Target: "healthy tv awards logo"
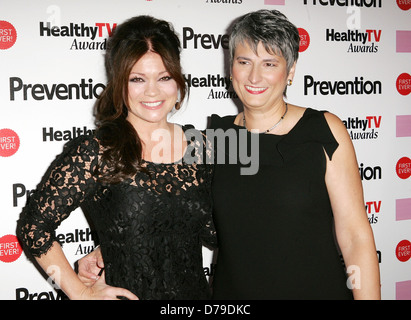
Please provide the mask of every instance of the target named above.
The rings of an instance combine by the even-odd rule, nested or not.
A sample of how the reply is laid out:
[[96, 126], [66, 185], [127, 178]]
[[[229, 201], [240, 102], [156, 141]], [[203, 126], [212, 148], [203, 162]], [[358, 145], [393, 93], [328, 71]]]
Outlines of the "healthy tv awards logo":
[[10, 48], [16, 43], [17, 37], [17, 33], [15, 28], [12, 24], [7, 21], [0, 20], [0, 50], [5, 50]]

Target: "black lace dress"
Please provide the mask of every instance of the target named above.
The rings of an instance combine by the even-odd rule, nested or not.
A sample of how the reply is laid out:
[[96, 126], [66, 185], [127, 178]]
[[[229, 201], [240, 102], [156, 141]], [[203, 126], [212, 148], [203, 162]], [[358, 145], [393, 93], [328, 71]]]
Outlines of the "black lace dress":
[[[61, 154], [55, 160], [34, 193], [30, 197], [21, 214], [17, 231], [23, 244], [32, 255], [37, 256], [47, 253], [56, 239], [55, 230], [66, 217], [80, 205], [86, 214], [90, 216], [97, 232], [105, 265], [106, 281], [109, 285], [126, 288], [134, 293], [141, 299], [206, 299], [210, 297], [209, 287], [203, 270], [202, 253], [202, 244], [216, 246], [216, 238], [211, 215], [212, 202], [210, 189], [212, 172], [212, 167], [206, 159], [210, 154], [207, 149], [204, 135], [190, 127], [183, 127], [189, 141], [185, 155], [179, 162], [168, 164], [161, 164], [143, 161], [143, 165], [149, 173], [138, 172], [135, 177], [114, 185], [104, 185], [98, 181], [94, 170], [101, 159], [102, 146], [96, 136], [82, 136], [68, 143]], [[199, 133], [188, 136], [187, 131]]]

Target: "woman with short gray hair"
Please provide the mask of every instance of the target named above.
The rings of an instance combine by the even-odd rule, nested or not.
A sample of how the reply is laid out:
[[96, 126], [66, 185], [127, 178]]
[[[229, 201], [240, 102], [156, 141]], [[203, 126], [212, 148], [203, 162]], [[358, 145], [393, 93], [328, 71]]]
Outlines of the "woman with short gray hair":
[[267, 52], [283, 56], [287, 63], [287, 71], [289, 71], [293, 65], [298, 59], [299, 55], [299, 46], [300, 38], [298, 30], [281, 12], [274, 10], [259, 10], [261, 11], [251, 13], [247, 15], [242, 19], [238, 20], [231, 30], [229, 41], [230, 60], [231, 64], [234, 58], [237, 45], [241, 43], [248, 43], [254, 52], [257, 52], [257, 45], [261, 42]]
[[[363, 191], [354, 149], [345, 127], [338, 117], [332, 114], [290, 104], [284, 100], [287, 86], [291, 86], [295, 74], [299, 45], [299, 30], [281, 13], [275, 10], [261, 10], [241, 16], [233, 26], [230, 39], [231, 71], [233, 87], [243, 105], [244, 111], [234, 116], [212, 116], [211, 128], [237, 131], [237, 137], [241, 137], [240, 131], [247, 130], [248, 141], [237, 141], [242, 144], [259, 140], [258, 155], [250, 155], [259, 160], [259, 171], [253, 175], [241, 175], [241, 158], [233, 165], [228, 153], [224, 163], [216, 163], [212, 187], [214, 208], [213, 215], [219, 241], [219, 251], [213, 285], [214, 299], [353, 299], [380, 299], [379, 269], [373, 235], [365, 210]], [[345, 271], [336, 247], [340, 248], [347, 271]], [[347, 273], [351, 273], [351, 281], [347, 281]]]

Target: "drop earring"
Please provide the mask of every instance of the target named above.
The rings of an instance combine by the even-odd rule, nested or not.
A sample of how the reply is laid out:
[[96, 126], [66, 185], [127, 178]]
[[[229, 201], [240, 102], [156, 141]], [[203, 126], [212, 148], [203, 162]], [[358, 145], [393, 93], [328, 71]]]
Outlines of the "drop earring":
[[180, 106], [181, 98], [181, 94], [179, 90], [178, 92], [177, 99], [175, 105], [175, 109], [178, 110], [179, 110]]

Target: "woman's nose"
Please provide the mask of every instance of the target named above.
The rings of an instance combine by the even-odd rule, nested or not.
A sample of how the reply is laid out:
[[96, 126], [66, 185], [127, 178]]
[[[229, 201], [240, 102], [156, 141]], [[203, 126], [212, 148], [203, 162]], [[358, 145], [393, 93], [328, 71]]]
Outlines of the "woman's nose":
[[258, 66], [252, 66], [252, 67], [249, 74], [248, 80], [252, 83], [258, 83], [261, 79], [260, 71], [259, 70]]
[[154, 81], [148, 81], [145, 90], [145, 95], [148, 96], [154, 96], [158, 94], [159, 93], [159, 89], [157, 83]]

